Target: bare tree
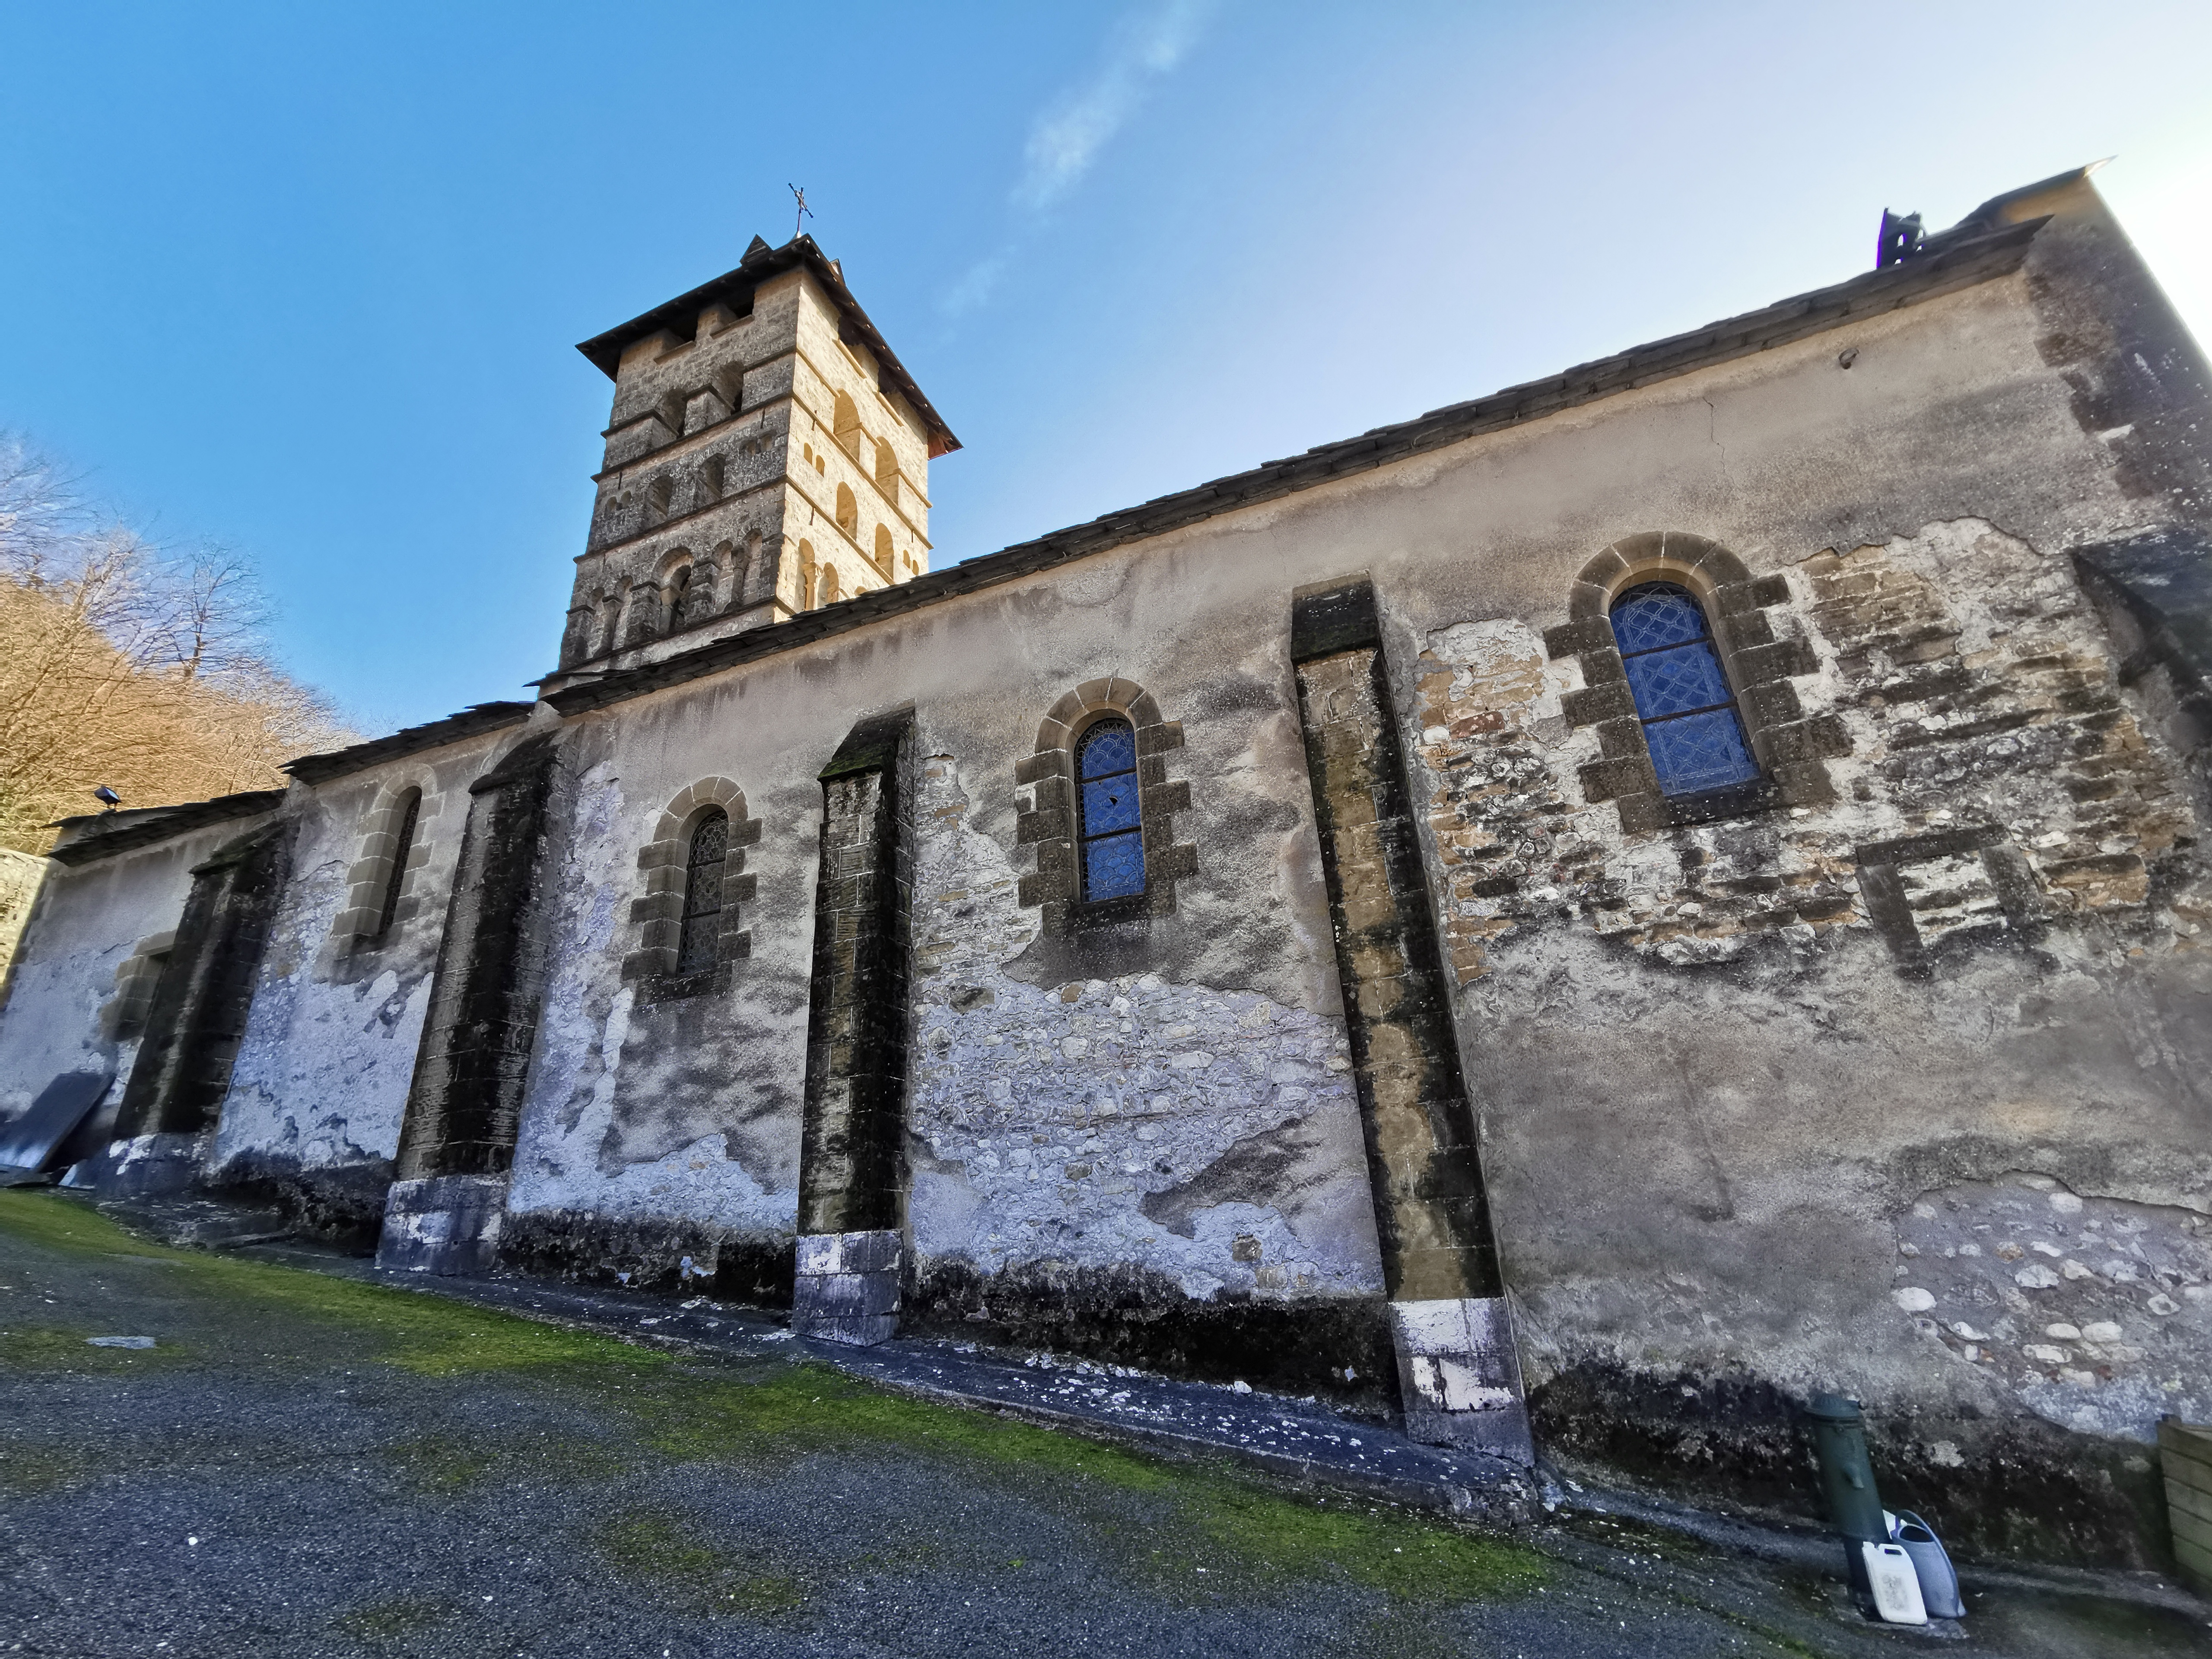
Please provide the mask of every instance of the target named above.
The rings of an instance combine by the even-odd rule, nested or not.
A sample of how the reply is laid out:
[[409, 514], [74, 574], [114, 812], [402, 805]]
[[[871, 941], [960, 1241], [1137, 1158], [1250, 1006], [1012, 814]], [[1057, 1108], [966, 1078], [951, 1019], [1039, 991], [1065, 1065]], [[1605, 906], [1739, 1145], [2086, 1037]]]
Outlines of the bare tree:
[[77, 479], [10, 434], [0, 434], [0, 572], [18, 581], [36, 582], [46, 574], [45, 564], [55, 550], [70, 544], [83, 528], [87, 507]]
[[251, 564], [244, 556], [219, 544], [206, 544], [185, 555], [169, 572], [170, 602], [161, 609], [167, 634], [162, 648], [185, 678], [264, 671], [263, 640], [272, 615], [256, 584]]
[[19, 441], [0, 436], [0, 844], [37, 852], [51, 842], [50, 820], [88, 808], [93, 787], [107, 783], [131, 806], [158, 805], [283, 782], [278, 764], [291, 756], [354, 740], [325, 697], [286, 676], [267, 654], [268, 611], [246, 558], [220, 546], [171, 554], [125, 526], [99, 520], [76, 479]]

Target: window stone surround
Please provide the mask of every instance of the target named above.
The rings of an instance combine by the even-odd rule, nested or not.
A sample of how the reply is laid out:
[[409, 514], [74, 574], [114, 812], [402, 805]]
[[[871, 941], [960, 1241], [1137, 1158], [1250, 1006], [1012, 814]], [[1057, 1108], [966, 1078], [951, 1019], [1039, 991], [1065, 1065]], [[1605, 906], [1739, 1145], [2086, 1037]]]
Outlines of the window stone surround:
[[[1018, 903], [1041, 909], [1046, 933], [1062, 937], [1089, 921], [1173, 915], [1176, 908], [1175, 881], [1197, 873], [1197, 847], [1174, 841], [1174, 815], [1190, 807], [1190, 783], [1166, 776], [1166, 756], [1184, 744], [1182, 722], [1166, 720], [1155, 700], [1130, 679], [1110, 677], [1085, 682], [1056, 701], [1040, 724], [1033, 752], [1015, 763], [1016, 783], [1032, 789], [1029, 798], [1018, 798], [1016, 846], [1036, 848], [1036, 868], [1018, 879]], [[1086, 730], [1108, 716], [1127, 720], [1135, 735], [1146, 889], [1142, 894], [1091, 904], [1081, 902], [1074, 754]]]
[[[734, 963], [750, 956], [750, 932], [742, 926], [741, 907], [754, 901], [758, 878], [744, 872], [745, 849], [759, 842], [763, 821], [748, 817], [743, 789], [728, 778], [714, 776], [693, 783], [672, 799], [656, 823], [653, 837], [637, 854], [642, 890], [630, 908], [630, 921], [640, 928], [637, 946], [623, 959], [621, 978], [637, 982], [641, 1001], [653, 1002], [726, 991], [732, 981]], [[677, 974], [690, 837], [709, 810], [719, 807], [729, 817], [730, 831], [725, 863], [716, 966], [682, 976]]]
[[[1595, 726], [1601, 757], [1578, 769], [1584, 797], [1589, 803], [1614, 802], [1624, 833], [1647, 832], [1784, 806], [1811, 806], [1836, 799], [1825, 761], [1850, 753], [1850, 743], [1841, 717], [1832, 712], [1806, 715], [1791, 679], [1819, 672], [1819, 661], [1803, 636], [1778, 629], [1772, 612], [1791, 602], [1788, 578], [1781, 572], [1756, 577], [1736, 555], [1705, 538], [1682, 532], [1652, 532], [1623, 538], [1588, 561], [1570, 592], [1570, 621], [1544, 631], [1544, 644], [1553, 661], [1572, 657], [1582, 670], [1583, 688], [1564, 695], [1561, 711], [1572, 727]], [[1762, 777], [1751, 785], [1701, 798], [1671, 798], [1662, 793], [1609, 617], [1612, 601], [1629, 586], [1652, 580], [1673, 580], [1690, 590], [1704, 609]]]
[[[361, 851], [349, 872], [346, 900], [332, 923], [331, 936], [343, 952], [362, 952], [376, 950], [398, 939], [413, 919], [422, 912], [427, 896], [422, 890], [434, 848], [431, 830], [446, 801], [433, 774], [426, 771], [397, 779], [380, 788], [368, 817]], [[389, 933], [380, 936], [379, 927], [410, 790], [421, 793], [414, 836], [408, 852], [400, 896]]]

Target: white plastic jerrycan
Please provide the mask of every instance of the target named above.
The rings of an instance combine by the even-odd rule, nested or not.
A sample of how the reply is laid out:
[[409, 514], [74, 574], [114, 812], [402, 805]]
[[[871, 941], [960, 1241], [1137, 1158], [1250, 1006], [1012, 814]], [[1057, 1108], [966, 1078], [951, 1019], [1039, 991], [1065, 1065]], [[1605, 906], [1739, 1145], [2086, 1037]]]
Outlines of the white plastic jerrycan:
[[1902, 1544], [1865, 1541], [1859, 1545], [1878, 1615], [1885, 1622], [1904, 1625], [1926, 1625], [1928, 1617], [1913, 1560]]

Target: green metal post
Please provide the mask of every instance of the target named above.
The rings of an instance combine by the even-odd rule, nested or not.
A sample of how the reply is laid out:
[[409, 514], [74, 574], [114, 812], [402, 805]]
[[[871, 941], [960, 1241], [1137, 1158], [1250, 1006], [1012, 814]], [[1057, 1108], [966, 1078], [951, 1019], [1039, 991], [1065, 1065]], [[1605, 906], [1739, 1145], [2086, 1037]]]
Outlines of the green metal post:
[[1815, 1396], [1808, 1410], [1820, 1474], [1833, 1528], [1844, 1538], [1855, 1541], [1887, 1542], [1887, 1534], [1867, 1449], [1861, 1408], [1856, 1402], [1830, 1393]]

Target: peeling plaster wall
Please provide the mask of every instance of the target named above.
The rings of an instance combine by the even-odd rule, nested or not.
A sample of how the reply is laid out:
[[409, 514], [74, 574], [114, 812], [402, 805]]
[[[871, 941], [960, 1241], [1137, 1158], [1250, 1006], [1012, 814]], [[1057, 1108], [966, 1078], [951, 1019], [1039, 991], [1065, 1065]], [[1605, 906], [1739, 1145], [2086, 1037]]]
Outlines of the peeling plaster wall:
[[[1136, 1270], [1170, 1294], [1303, 1298], [1372, 1295], [1376, 1268], [1355, 1121], [1335, 1073], [1340, 1014], [1287, 658], [1289, 590], [1364, 569], [1384, 614], [1455, 970], [1465, 1062], [1483, 1117], [1507, 1273], [1526, 1318], [1534, 1382], [1589, 1361], [1697, 1374], [1740, 1364], [1789, 1387], [1854, 1381], [1875, 1399], [1912, 1399], [1925, 1373], [1887, 1292], [1892, 1219], [1923, 1190], [1887, 1170], [1973, 1139], [1975, 1179], [2022, 1161], [2024, 1130], [1990, 1103], [2108, 1116], [2080, 1151], [2136, 1170], [2130, 1201], [2180, 1202], [2193, 1049], [2190, 817], [2160, 752], [2113, 690], [2100, 629], [2070, 583], [2063, 549], [2144, 517], [2041, 355], [2026, 278], [2008, 278], [1261, 507], [592, 714], [590, 811], [563, 887], [566, 931], [516, 1177], [517, 1208], [683, 1218], [759, 1235], [790, 1227], [820, 768], [857, 714], [913, 698], [925, 771], [917, 899], [910, 1223], [924, 1264]], [[1585, 559], [1625, 533], [1689, 527], [1789, 586], [1776, 619], [1813, 653], [1796, 695], [1849, 729], [1832, 805], [1629, 837], [1577, 781], [1596, 742], [1561, 713], [1578, 672], [1542, 646]], [[1193, 793], [1177, 828], [1199, 850], [1171, 915], [1062, 939], [1013, 896], [1031, 858], [1012, 830], [1030, 795], [1012, 775], [1042, 714], [1072, 686], [1108, 672], [1140, 685], [1186, 735], [1168, 767]], [[725, 996], [642, 1010], [617, 977], [636, 852], [667, 800], [704, 776], [732, 778], [764, 825], [747, 959]], [[1981, 849], [1899, 867], [1926, 975], [1911, 976], [1869, 916], [1856, 851], [1969, 822], [1995, 823], [2033, 876], [2036, 914], [2011, 925]], [[2149, 1022], [2176, 1057], [2142, 1073], [2128, 1032]], [[1178, 1091], [1174, 1058], [1203, 1052], [1221, 1086]], [[2074, 995], [2048, 963], [2098, 987]]]
[[2042, 1417], [2086, 1433], [2153, 1437], [2161, 1415], [2202, 1422], [2212, 1413], [2212, 1371], [2203, 1358], [2212, 1344], [2212, 1218], [2188, 1208], [2082, 1196], [2047, 1176], [2014, 1173], [1993, 1182], [1960, 1182], [1924, 1193], [1899, 1222], [1894, 1304], [1953, 1358], [1977, 1369], [1995, 1403], [2013, 1389]]
[[[1272, 1295], [1364, 1291], [1376, 1281], [1358, 1134], [1344, 1084], [1316, 860], [1301, 798], [1284, 786], [1302, 778], [1286, 659], [1270, 661], [1263, 624], [1241, 675], [1188, 657], [1166, 659], [1153, 681], [1206, 735], [1173, 763], [1211, 790], [1216, 841], [1175, 915], [1075, 939], [1045, 940], [1013, 896], [1013, 819], [1028, 799], [1012, 775], [1044, 709], [1124, 636], [1144, 585], [1125, 568], [1102, 583], [1014, 596], [1012, 615], [996, 606], [908, 634], [802, 652], [591, 718], [578, 745], [584, 814], [556, 890], [556, 963], [509, 1200], [514, 1210], [593, 1229], [619, 1217], [626, 1238], [606, 1259], [634, 1274], [672, 1271], [682, 1256], [787, 1243], [793, 1221], [821, 788], [814, 777], [862, 711], [896, 685], [921, 706], [919, 753], [975, 756], [970, 786], [986, 804], [970, 809], [945, 758], [928, 761], [918, 848], [929, 877], [916, 902], [916, 1018], [942, 1019], [946, 973], [990, 982], [1003, 1013], [1032, 1004], [1024, 1040], [1051, 1049], [1071, 1105], [1091, 1095], [1060, 1042], [1089, 1030], [1105, 1011], [1060, 1001], [1063, 985], [1127, 980], [1125, 989], [1159, 1071], [1109, 1068], [1102, 1085], [1128, 1101], [1119, 1164], [1147, 1148], [1144, 1180], [1095, 1170], [1124, 1188], [1100, 1207], [1127, 1212], [1097, 1244], [1070, 1252], [1054, 1228], [1031, 1235], [1014, 1218], [1044, 1218], [1037, 1193], [1005, 1212], [1024, 1243], [1010, 1256], [948, 1236], [939, 1206], [923, 1250], [983, 1261], [1121, 1261], [1118, 1237], [1152, 1238], [1146, 1261], [1177, 1282]], [[717, 991], [653, 1004], [618, 975], [639, 934], [629, 907], [643, 890], [635, 861], [667, 802], [701, 778], [734, 781], [763, 830], [744, 867], [757, 880], [744, 920], [752, 946]], [[1194, 1177], [1242, 1141], [1244, 1161], [1318, 1164], [1315, 1194], [1284, 1206], [1310, 1235], [1304, 1242], [1266, 1206], [1229, 1225], [1239, 1182], [1212, 1200], [1193, 1192], [1162, 1225], [1137, 1212], [1144, 1194]], [[986, 945], [977, 946], [943, 894], [983, 846], [994, 848]], [[1218, 1051], [1222, 1066], [1205, 1087], [1235, 1090], [1236, 1113], [1201, 1123], [1194, 1057]], [[1040, 659], [980, 695], [967, 665], [1010, 649]], [[951, 1074], [925, 1091], [931, 1118], [967, 1112]], [[1253, 884], [1282, 901], [1255, 910], [1246, 899]], [[935, 1076], [935, 1051], [923, 1042], [918, 1060]], [[1119, 1045], [1118, 1017], [1099, 1051]], [[975, 1123], [947, 1145], [974, 1143]], [[1018, 1135], [1034, 1161], [1033, 1126]]]
[[1342, 1022], [1248, 991], [1170, 981], [1153, 973], [1035, 987], [1006, 971], [1038, 937], [1036, 913], [1016, 908], [1014, 866], [1000, 843], [972, 830], [954, 757], [938, 754], [921, 764], [914, 1009], [919, 1052], [910, 1106], [912, 1233], [925, 1278], [942, 1261], [977, 1269], [988, 1307], [991, 1274], [1054, 1264], [1109, 1263], [1159, 1273], [1190, 1297], [1379, 1295], [1382, 1278]]
[[[511, 737], [501, 735], [367, 769], [314, 789], [295, 787], [285, 809], [295, 818], [292, 876], [262, 963], [247, 1026], [207, 1166], [214, 1182], [270, 1183], [315, 1222], [356, 1228], [374, 1223], [396, 1152], [469, 798], [468, 787]], [[424, 791], [414, 843], [420, 860], [405, 890], [411, 896], [389, 935], [380, 940], [336, 938], [332, 927], [349, 902], [350, 878], [380, 800], [410, 785]]]
[[113, 1079], [100, 1110], [112, 1114], [138, 1046], [135, 1036], [118, 1038], [101, 1013], [118, 997], [118, 973], [141, 939], [175, 929], [191, 885], [191, 870], [220, 846], [268, 821], [265, 815], [207, 826], [168, 842], [71, 867], [52, 860], [22, 937], [0, 1013], [0, 1122], [22, 1113], [52, 1079], [73, 1071], [108, 1073]]
[[[2204, 1068], [2212, 1059], [2212, 957], [2203, 948], [2209, 888], [2176, 759], [2145, 733], [2115, 689], [2096, 621], [2057, 558], [1969, 519], [1881, 545], [1806, 553], [1790, 573], [1793, 602], [1821, 667], [1800, 684], [1807, 706], [1843, 714], [1853, 750], [1831, 765], [1838, 800], [1694, 829], [1624, 836], [1610, 806], [1582, 804], [1574, 770], [1595, 748], [1558, 712], [1576, 678], [1520, 623], [1457, 624], [1428, 634], [1417, 721], [1473, 1079], [1484, 1104], [1509, 1279], [1520, 1297], [1534, 1381], [1584, 1365], [1678, 1370], [1694, 1380], [1748, 1367], [1796, 1389], [1841, 1386], [1886, 1407], [1954, 1411], [1954, 1381], [1888, 1295], [1889, 1249], [1900, 1217], [1939, 1178], [1987, 1182], [2023, 1168], [2119, 1200], [2212, 1209]], [[2045, 1392], [2022, 1384], [2011, 1405], [2073, 1425], [2148, 1439], [2142, 1401], [2103, 1407], [2076, 1367], [2079, 1396], [2054, 1415]], [[1863, 849], [1918, 839], [1929, 857], [1897, 866], [1911, 918], [1901, 938], [1869, 905]], [[2026, 898], [2007, 905], [1993, 872], [2025, 871]], [[2212, 1373], [2212, 1345], [2181, 1345], [2199, 1374]], [[1947, 834], [1972, 826], [1978, 848], [1947, 852]]]
[[[635, 1273], [673, 1272], [686, 1254], [703, 1273], [730, 1240], [756, 1249], [787, 1247], [795, 1206], [818, 788], [812, 775], [850, 723], [837, 709], [818, 709], [817, 757], [807, 767], [805, 734], [785, 730], [789, 752], [753, 716], [761, 694], [750, 684], [726, 684], [586, 724], [568, 739], [578, 804], [550, 888], [552, 966], [508, 1199], [534, 1249], [557, 1258], [562, 1229], [607, 1243], [560, 1265]], [[656, 1000], [620, 971], [641, 936], [630, 906], [647, 891], [637, 862], [668, 803], [693, 783], [721, 775], [746, 791], [745, 815], [763, 821], [762, 840], [745, 853], [757, 896], [742, 907], [752, 947], [700, 994]]]
[[[1234, 1315], [1256, 1356], [1300, 1346], [1307, 1376], [1372, 1369], [1381, 1277], [1289, 653], [1292, 592], [1364, 576], [1376, 594], [1503, 1265], [1540, 1437], [1553, 1449], [1786, 1504], [1808, 1501], [1788, 1403], [1832, 1387], [1868, 1401], [1879, 1455], [1972, 1541], [2110, 1559], [2156, 1559], [2142, 1441], [2158, 1408], [2203, 1409], [2206, 1216], [2212, 1212], [2212, 893], [2180, 763], [2116, 675], [2111, 639], [2075, 585], [2068, 552], [2196, 513], [2186, 458], [2110, 419], [2126, 367], [2082, 326], [2078, 240], [2006, 276], [781, 650], [562, 723], [570, 813], [555, 840], [551, 962], [513, 1176], [510, 1259], [579, 1271], [789, 1279], [824, 765], [857, 720], [912, 703], [917, 781], [907, 1212], [921, 1317], [1113, 1348], [1130, 1323]], [[1580, 572], [1624, 538], [1679, 530], [1740, 561], [1774, 636], [1771, 742], [1817, 728], [1819, 749], [1786, 801], [1696, 826], [1632, 829], [1589, 776], [1619, 736], [1582, 723], [1584, 659], [1552, 652]], [[1068, 932], [1022, 902], [1048, 711], [1103, 676], [1139, 690], [1183, 740], [1158, 753], [1194, 863], [1148, 915]], [[640, 854], [678, 796], [709, 779], [744, 792], [748, 953], [677, 988], [622, 972], [645, 945]], [[278, 1101], [345, 1091], [391, 988], [302, 984], [316, 915], [339, 902], [340, 855], [326, 835], [304, 860], [276, 993], [257, 1012], [241, 1138], [282, 1139]], [[94, 969], [35, 945], [6, 1018], [88, 1026]], [[1227, 1324], [1199, 1322], [1168, 1346], [1195, 1370]]]

